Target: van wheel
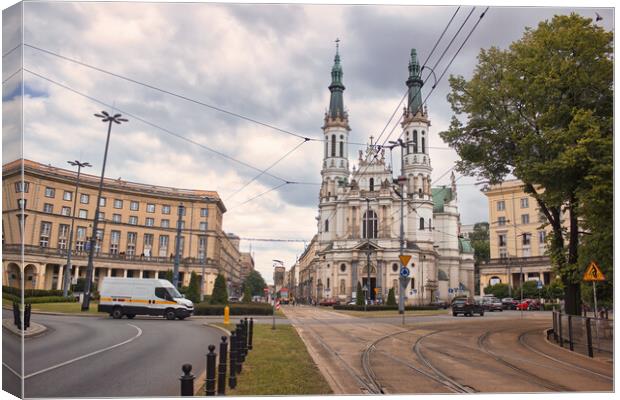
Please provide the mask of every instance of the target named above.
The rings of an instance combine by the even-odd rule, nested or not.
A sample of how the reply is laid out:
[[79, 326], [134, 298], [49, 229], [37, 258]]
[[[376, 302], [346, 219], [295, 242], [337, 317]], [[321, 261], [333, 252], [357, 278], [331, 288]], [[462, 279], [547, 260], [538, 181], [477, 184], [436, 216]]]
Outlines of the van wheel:
[[167, 309], [164, 314], [164, 315], [167, 320], [174, 320], [176, 317], [174, 309]]
[[114, 319], [121, 319], [123, 315], [123, 313], [122, 308], [117, 306], [117, 307], [114, 308], [111, 315]]
[[482, 311], [482, 313], [481, 311], [479, 315], [482, 317], [484, 316], [484, 311]]
[[128, 314], [126, 315], [128, 319], [133, 319], [135, 316], [135, 314]]
[[455, 317], [459, 316], [458, 315], [458, 313], [453, 313], [452, 315]]

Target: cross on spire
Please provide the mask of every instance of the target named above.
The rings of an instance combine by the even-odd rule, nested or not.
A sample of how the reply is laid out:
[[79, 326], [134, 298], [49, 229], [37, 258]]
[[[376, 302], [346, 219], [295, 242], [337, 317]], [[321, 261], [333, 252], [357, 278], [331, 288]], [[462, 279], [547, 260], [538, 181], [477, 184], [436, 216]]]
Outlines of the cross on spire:
[[340, 39], [338, 38], [335, 40], [337, 53], [338, 53], [339, 47], [339, 45]]

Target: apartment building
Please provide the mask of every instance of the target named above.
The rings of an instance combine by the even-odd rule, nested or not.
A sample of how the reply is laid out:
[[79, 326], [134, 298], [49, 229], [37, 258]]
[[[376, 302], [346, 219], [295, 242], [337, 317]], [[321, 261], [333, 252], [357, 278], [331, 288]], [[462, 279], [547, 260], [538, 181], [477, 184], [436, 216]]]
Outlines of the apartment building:
[[[240, 286], [240, 265], [239, 238], [224, 233], [222, 229], [223, 218], [226, 208], [216, 192], [205, 190], [191, 190], [143, 184], [106, 178], [103, 184], [94, 261], [94, 282], [108, 276], [151, 278], [162, 277], [173, 267], [176, 246], [177, 220], [181, 219], [180, 254], [180, 283], [188, 286], [191, 272], [201, 275], [204, 266], [205, 272], [205, 293], [211, 293], [218, 272], [226, 276], [231, 291]], [[76, 172], [27, 160], [16, 160], [3, 166], [3, 253], [2, 266], [5, 285], [18, 286], [23, 273], [26, 288], [58, 289], [62, 287], [64, 267], [66, 263], [73, 214], [75, 216], [73, 233], [72, 278], [85, 277], [89, 245], [96, 205], [99, 177], [82, 172], [79, 189], [76, 194]], [[22, 241], [24, 245], [24, 258], [20, 257]]]

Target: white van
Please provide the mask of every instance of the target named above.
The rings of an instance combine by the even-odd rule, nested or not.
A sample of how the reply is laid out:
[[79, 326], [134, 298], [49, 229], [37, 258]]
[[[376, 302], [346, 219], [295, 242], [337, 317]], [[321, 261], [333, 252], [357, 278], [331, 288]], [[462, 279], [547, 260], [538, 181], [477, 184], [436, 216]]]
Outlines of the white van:
[[100, 297], [98, 308], [98, 312], [106, 312], [116, 319], [120, 319], [124, 315], [131, 319], [138, 315], [163, 315], [167, 320], [183, 319], [191, 315], [194, 310], [193, 302], [184, 298], [168, 280], [159, 279], [126, 278], [110, 277], [104, 277], [99, 289]]

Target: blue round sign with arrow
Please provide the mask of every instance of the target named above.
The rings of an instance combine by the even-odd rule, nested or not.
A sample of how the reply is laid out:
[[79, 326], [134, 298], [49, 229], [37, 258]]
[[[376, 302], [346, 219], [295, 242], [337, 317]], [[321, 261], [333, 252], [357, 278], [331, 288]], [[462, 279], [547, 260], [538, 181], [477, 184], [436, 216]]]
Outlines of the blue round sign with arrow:
[[408, 269], [406, 268], [401, 268], [400, 271], [400, 276], [405, 277], [405, 278], [409, 276], [410, 273]]

